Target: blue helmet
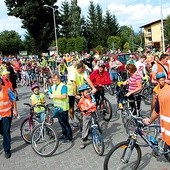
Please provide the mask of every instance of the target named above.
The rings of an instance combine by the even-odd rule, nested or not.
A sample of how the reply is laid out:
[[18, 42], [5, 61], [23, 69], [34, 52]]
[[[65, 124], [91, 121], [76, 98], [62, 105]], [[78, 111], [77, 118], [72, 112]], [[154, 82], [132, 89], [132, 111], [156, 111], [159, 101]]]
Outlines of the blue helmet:
[[90, 86], [86, 84], [84, 84], [78, 88], [78, 90], [79, 92], [90, 89]]
[[166, 76], [164, 72], [160, 72], [156, 74], [156, 79], [165, 78], [166, 78]]

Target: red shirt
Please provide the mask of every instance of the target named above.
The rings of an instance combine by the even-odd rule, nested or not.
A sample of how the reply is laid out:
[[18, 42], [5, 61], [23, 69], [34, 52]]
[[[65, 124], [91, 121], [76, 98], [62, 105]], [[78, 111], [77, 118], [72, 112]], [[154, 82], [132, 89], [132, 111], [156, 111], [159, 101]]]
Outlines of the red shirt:
[[99, 73], [99, 70], [96, 70], [92, 72], [90, 76], [90, 79], [95, 87], [103, 85], [107, 85], [111, 84], [111, 81], [110, 76], [107, 70], [106, 72], [105, 70], [101, 73]]

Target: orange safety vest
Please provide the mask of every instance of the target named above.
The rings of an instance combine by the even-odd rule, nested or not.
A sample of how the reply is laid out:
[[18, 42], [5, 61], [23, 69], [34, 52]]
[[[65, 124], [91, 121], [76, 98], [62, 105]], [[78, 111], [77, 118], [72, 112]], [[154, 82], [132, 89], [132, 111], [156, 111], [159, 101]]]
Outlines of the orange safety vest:
[[3, 117], [11, 117], [12, 111], [11, 113], [12, 105], [12, 104], [9, 97], [8, 92], [8, 88], [6, 86], [2, 86], [2, 88], [0, 92], [1, 93], [0, 96], [0, 116]]
[[170, 146], [170, 103], [169, 105], [170, 101], [170, 87], [169, 85], [165, 87], [160, 91], [160, 92], [158, 96], [160, 112], [160, 124], [161, 126], [162, 140], [167, 143], [166, 144]]
[[12, 92], [13, 90], [13, 89], [11, 81], [9, 80], [10, 79], [5, 76], [2, 76], [3, 81], [5, 86], [11, 90]]
[[[167, 77], [170, 76], [169, 64], [167, 63], [165, 64], [168, 69], [167, 69], [167, 72], [165, 72], [165, 70], [166, 68], [165, 67], [163, 68], [161, 65], [162, 64], [156, 63], [157, 67], [158, 68], [157, 73], [159, 73], [159, 72], [165, 72], [167, 74], [168, 73]], [[164, 69], [165, 68], [165, 69]]]

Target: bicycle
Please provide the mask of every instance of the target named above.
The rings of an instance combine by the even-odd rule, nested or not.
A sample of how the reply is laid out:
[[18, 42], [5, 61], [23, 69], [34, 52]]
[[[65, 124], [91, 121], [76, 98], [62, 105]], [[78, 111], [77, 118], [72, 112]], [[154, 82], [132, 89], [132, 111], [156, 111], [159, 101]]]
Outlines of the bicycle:
[[[22, 138], [26, 143], [30, 144], [31, 142], [31, 133], [34, 127], [40, 123], [38, 119], [39, 118], [38, 114], [36, 117], [34, 111], [34, 107], [41, 107], [46, 108], [47, 106], [47, 108], [51, 105], [49, 104], [46, 106], [38, 104], [39, 105], [33, 106], [32, 105], [28, 103], [25, 103], [23, 104], [30, 107], [29, 115], [26, 119], [25, 118], [21, 124], [20, 129], [20, 133]], [[51, 118], [49, 114], [45, 113], [47, 114], [46, 119], [46, 121], [52, 124], [53, 123], [53, 119]]]
[[[45, 121], [49, 119], [49, 115], [51, 117], [53, 117], [53, 115], [52, 111], [48, 109], [51, 105], [50, 104], [45, 107], [46, 117], [43, 122], [38, 124], [32, 131], [31, 136], [31, 145], [34, 151], [40, 156], [44, 157], [48, 157], [52, 155], [57, 150], [59, 143], [59, 139], [58, 134], [54, 127], [53, 128], [52, 124]], [[53, 108], [53, 105], [52, 106]]]
[[[97, 94], [95, 94], [96, 103], [97, 111], [98, 115], [101, 115], [103, 119], [103, 120], [107, 121], [111, 121], [110, 120], [112, 117], [112, 107], [110, 102], [105, 96], [104, 90], [103, 87], [102, 88], [98, 90]], [[81, 113], [77, 105], [78, 105], [78, 100], [75, 100], [74, 110], [75, 112], [74, 111], [76, 118], [79, 120], [77, 121], [81, 121], [82, 119], [82, 115], [79, 113]], [[91, 96], [93, 97], [92, 93]]]
[[[142, 130], [145, 126], [142, 121], [142, 118], [140, 118], [134, 117], [134, 120], [137, 126], [136, 125], [136, 129], [134, 133], [129, 135], [128, 140], [119, 143], [112, 148], [106, 156], [104, 162], [104, 170], [114, 169], [126, 169], [137, 170], [141, 160], [142, 154], [140, 146], [137, 143], [137, 137], [138, 135], [149, 145], [153, 152], [153, 155], [157, 157], [163, 155], [164, 155], [166, 159], [170, 162], [170, 146], [167, 146], [165, 142], [161, 142], [161, 145], [158, 145], [158, 143], [152, 136], [148, 137], [142, 132]], [[158, 128], [158, 125], [149, 125], [152, 127]], [[117, 153], [115, 152], [119, 150], [120, 151], [121, 149], [121, 153]], [[138, 155], [131, 155], [135, 153]], [[116, 156], [112, 157], [114, 153], [115, 155]], [[134, 157], [134, 161], [132, 160]], [[115, 159], [118, 158], [118, 160]]]
[[28, 103], [25, 103], [23, 104], [30, 107], [29, 115], [26, 119], [25, 118], [21, 124], [20, 129], [20, 133], [22, 138], [25, 142], [29, 144], [31, 143], [30, 139], [31, 133], [34, 127], [39, 124], [39, 122], [37, 118], [35, 118], [34, 110], [34, 106], [32, 106], [32, 105]]

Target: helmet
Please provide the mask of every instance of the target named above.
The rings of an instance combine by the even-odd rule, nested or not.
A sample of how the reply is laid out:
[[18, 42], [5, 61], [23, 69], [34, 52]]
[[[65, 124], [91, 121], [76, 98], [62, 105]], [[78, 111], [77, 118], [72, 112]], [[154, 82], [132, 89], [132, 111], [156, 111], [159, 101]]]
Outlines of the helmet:
[[98, 64], [99, 67], [103, 67], [104, 69], [105, 65], [103, 60], [100, 60]]
[[90, 89], [89, 85], [85, 84], [84, 84], [78, 88], [78, 90], [79, 92]]
[[39, 88], [39, 85], [35, 83], [33, 84], [32, 84], [31, 88], [32, 92], [35, 88]]
[[164, 72], [160, 72], [156, 74], [156, 79], [165, 78], [166, 78], [166, 76]]

